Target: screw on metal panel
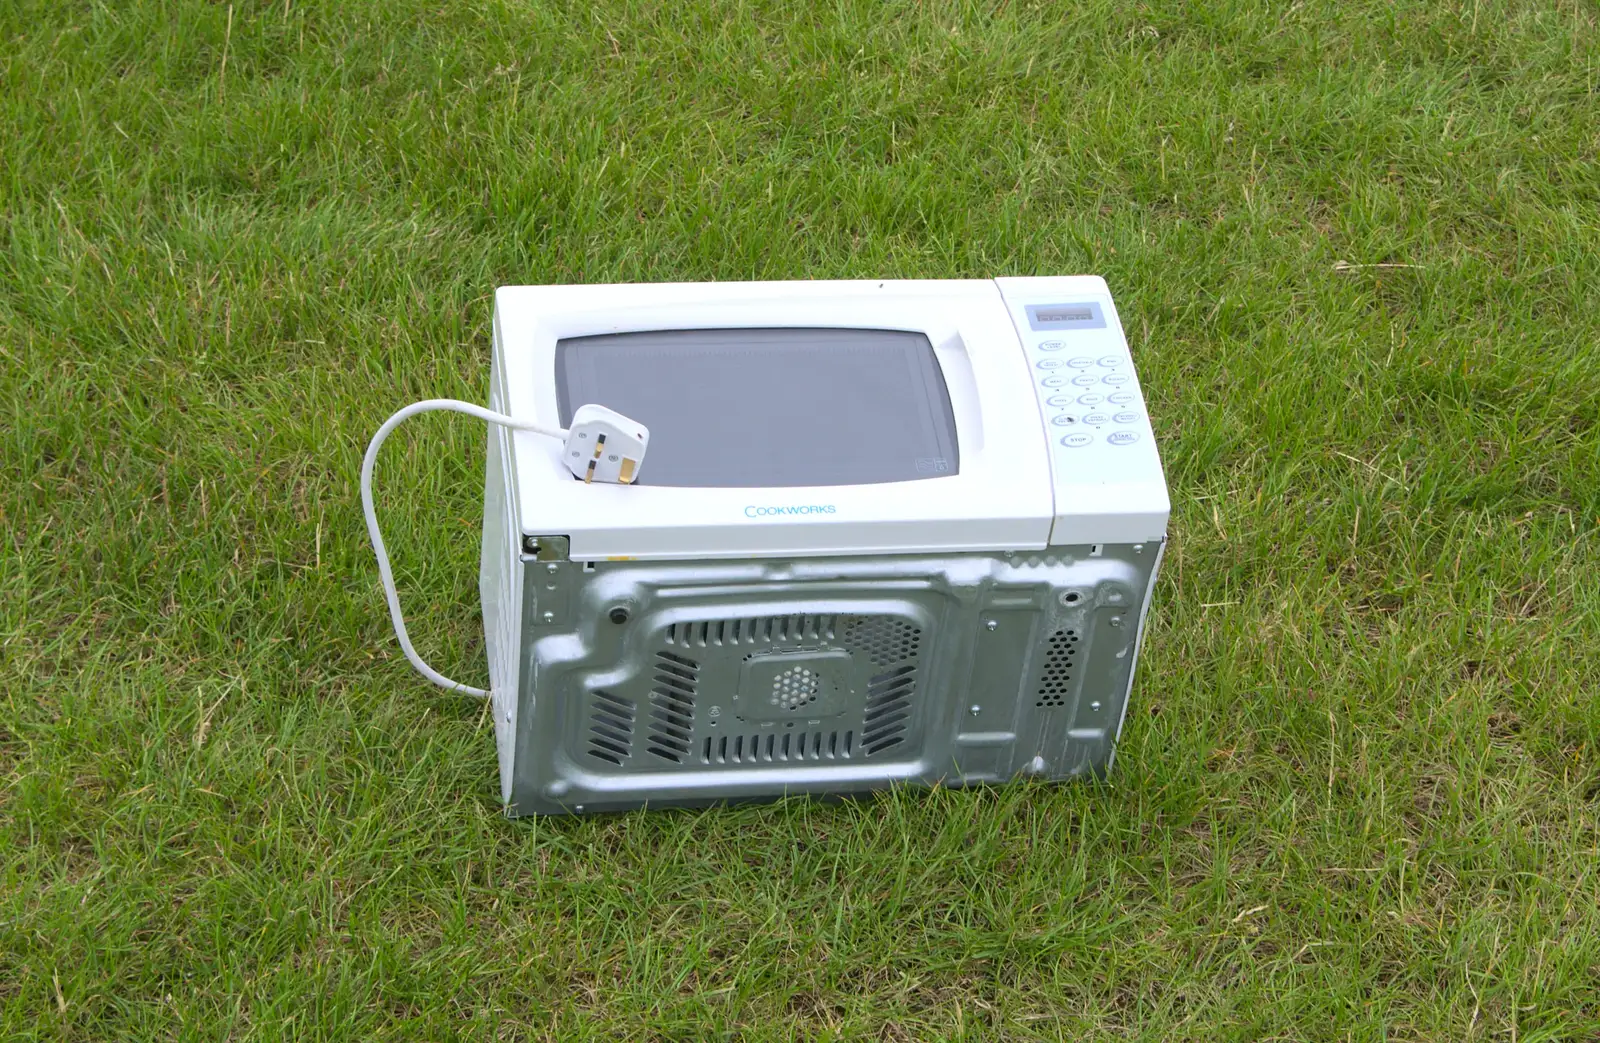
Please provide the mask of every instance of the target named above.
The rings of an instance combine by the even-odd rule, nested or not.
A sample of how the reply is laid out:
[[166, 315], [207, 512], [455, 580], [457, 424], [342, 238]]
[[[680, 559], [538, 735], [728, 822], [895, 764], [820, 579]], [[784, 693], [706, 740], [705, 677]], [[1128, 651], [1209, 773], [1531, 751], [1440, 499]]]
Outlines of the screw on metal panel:
[[554, 615], [553, 611], [546, 611], [542, 613], [542, 620], [547, 623], [550, 623], [554, 621]]
[[969, 709], [970, 714], [975, 717], [981, 715], [981, 706], [978, 704], [973, 704]]
[[553, 562], [548, 564], [547, 565], [547, 572], [554, 574], [559, 571], [559, 565]]
[[512, 712], [509, 708], [505, 712], [505, 720], [508, 724], [512, 719]]
[[531, 554], [536, 554], [539, 548], [537, 537], [529, 535], [523, 537], [522, 545], [525, 552]]
[[628, 610], [622, 606], [616, 606], [609, 611], [609, 619], [615, 624], [620, 625], [626, 623], [630, 617]]
[[1102, 705], [1100, 701], [1092, 701], [1090, 705], [1091, 711], [1098, 711], [1101, 709]]
[[1136, 544], [1132, 546], [1135, 553], [1142, 553], [1144, 546], [1143, 544]]
[[1123, 622], [1123, 617], [1117, 616], [1110, 617], [1109, 624], [1113, 627], [1121, 627]]
[[984, 624], [987, 630], [992, 631], [996, 630], [998, 627], [998, 620], [992, 619], [986, 619]]

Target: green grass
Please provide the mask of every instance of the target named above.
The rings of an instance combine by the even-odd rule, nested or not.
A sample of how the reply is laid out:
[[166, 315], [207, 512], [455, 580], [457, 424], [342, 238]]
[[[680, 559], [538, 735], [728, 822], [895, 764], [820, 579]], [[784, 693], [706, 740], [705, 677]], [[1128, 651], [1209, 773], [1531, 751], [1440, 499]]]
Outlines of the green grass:
[[[1600, 1035], [1600, 15], [1593, 2], [830, 3], [317, 0], [11, 3], [0, 10], [0, 1036], [19, 1039], [991, 1038], [1596, 1040]], [[421, 396], [485, 397], [492, 289], [505, 283], [1081, 273], [1106, 276], [1128, 326], [1173, 491], [1172, 541], [1117, 767], [1107, 784], [890, 795], [882, 800], [515, 822], [500, 817], [492, 736], [479, 704], [441, 694], [410, 673], [389, 632], [354, 488], [364, 440], [391, 409]], [[475, 582], [484, 431], [475, 422], [429, 416], [392, 441], [380, 469], [384, 518], [423, 653], [448, 674], [484, 682]]]

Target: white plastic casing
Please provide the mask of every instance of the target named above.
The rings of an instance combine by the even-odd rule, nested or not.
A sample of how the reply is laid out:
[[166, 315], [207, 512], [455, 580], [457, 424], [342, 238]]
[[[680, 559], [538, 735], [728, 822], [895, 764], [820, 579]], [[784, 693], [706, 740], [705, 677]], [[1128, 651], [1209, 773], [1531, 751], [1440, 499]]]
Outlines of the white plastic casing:
[[[1164, 538], [1171, 509], [1153, 430], [1119, 317], [1105, 281], [1097, 277], [1032, 277], [996, 279], [1030, 367], [1030, 389], [1041, 413], [1048, 444], [1055, 506], [1050, 545], [1149, 541]], [[1104, 326], [1073, 329], [1036, 329], [1030, 312], [1064, 305], [1094, 306]]]
[[[519, 418], [560, 426], [553, 369], [557, 342], [566, 337], [673, 329], [823, 327], [907, 330], [926, 334], [933, 346], [954, 411], [959, 449], [958, 474], [886, 484], [792, 488], [681, 488], [574, 482], [558, 441], [525, 431], [509, 433], [511, 494], [522, 534], [568, 536], [572, 559], [695, 559], [1042, 549], [1050, 545], [1157, 541], [1164, 537], [1169, 508], [1160, 462], [1119, 321], [1104, 281], [1093, 276], [994, 280], [798, 282], [503, 287], [496, 292], [491, 406]], [[1028, 306], [1093, 302], [1105, 320], [1101, 328], [1044, 333], [1030, 329]], [[1129, 393], [1117, 414], [1081, 404], [1080, 397]], [[1056, 382], [1077, 392], [1067, 400]]]

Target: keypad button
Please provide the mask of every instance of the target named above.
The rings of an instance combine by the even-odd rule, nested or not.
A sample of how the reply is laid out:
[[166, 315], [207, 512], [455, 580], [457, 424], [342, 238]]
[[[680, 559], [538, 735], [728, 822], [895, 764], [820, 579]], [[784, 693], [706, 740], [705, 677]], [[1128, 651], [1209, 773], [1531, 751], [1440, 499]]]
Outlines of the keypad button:
[[1086, 406], [1095, 406], [1100, 404], [1106, 400], [1102, 395], [1095, 393], [1086, 393], [1078, 397], [1076, 401], [1080, 404]]
[[1061, 358], [1047, 358], [1041, 360], [1036, 363], [1037, 368], [1044, 369], [1053, 369], [1060, 368], [1066, 364]]
[[1095, 364], [1094, 359], [1087, 357], [1075, 357], [1069, 360], [1069, 365], [1074, 368], [1083, 369], [1089, 368]]
[[1110, 418], [1107, 414], [1099, 412], [1092, 412], [1082, 418], [1087, 425], [1100, 426], [1109, 422]]
[[1065, 386], [1068, 382], [1068, 378], [1063, 375], [1053, 375], [1041, 379], [1041, 385], [1046, 388], [1059, 388]]
[[1136, 442], [1139, 438], [1138, 431], [1120, 430], [1112, 433], [1107, 437], [1107, 442], [1112, 445], [1117, 446], [1124, 446]]
[[1123, 405], [1134, 401], [1136, 396], [1132, 391], [1124, 390], [1112, 393], [1108, 397], [1108, 401], [1117, 405]]
[[1046, 400], [1047, 405], [1059, 408], [1068, 406], [1074, 404], [1074, 399], [1069, 395], [1055, 395]]
[[1086, 446], [1093, 442], [1093, 435], [1085, 432], [1077, 432], [1066, 436], [1060, 439], [1060, 443], [1065, 446], [1074, 448]]
[[1039, 343], [1038, 348], [1040, 351], [1051, 352], [1062, 350], [1065, 346], [1065, 342], [1058, 340], [1048, 340]]
[[1108, 355], [1098, 359], [1098, 366], [1109, 368], [1114, 368], [1120, 365], [1123, 361], [1121, 356], [1115, 355]]
[[1072, 378], [1072, 383], [1077, 386], [1086, 387], [1094, 386], [1099, 382], [1099, 378], [1093, 375], [1087, 374], [1082, 374]]
[[1122, 411], [1116, 413], [1113, 417], [1114, 421], [1119, 424], [1132, 424], [1138, 422], [1140, 418], [1140, 414], [1134, 411]]
[[1069, 414], [1064, 414], [1053, 417], [1052, 423], [1057, 426], [1070, 426], [1076, 424], [1078, 421], [1076, 416]]
[[1125, 384], [1131, 379], [1128, 374], [1119, 372], [1114, 372], [1103, 377], [1103, 382], [1108, 385], [1113, 386], [1117, 386]]

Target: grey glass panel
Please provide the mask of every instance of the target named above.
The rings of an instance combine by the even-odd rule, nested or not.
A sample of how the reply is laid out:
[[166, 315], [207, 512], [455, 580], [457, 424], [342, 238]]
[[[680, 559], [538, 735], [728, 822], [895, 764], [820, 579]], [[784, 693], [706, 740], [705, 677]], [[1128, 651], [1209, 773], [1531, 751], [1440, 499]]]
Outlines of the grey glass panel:
[[921, 333], [856, 329], [781, 328], [725, 330], [678, 330], [568, 338], [557, 342], [555, 374], [562, 424], [582, 405], [595, 402], [637, 419], [650, 429], [650, 444], [637, 484], [688, 487], [784, 487], [885, 483], [947, 476], [958, 472], [958, 446], [951, 403], [930, 341]]

